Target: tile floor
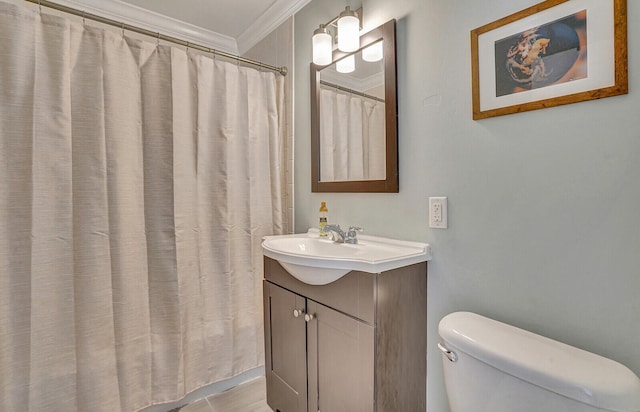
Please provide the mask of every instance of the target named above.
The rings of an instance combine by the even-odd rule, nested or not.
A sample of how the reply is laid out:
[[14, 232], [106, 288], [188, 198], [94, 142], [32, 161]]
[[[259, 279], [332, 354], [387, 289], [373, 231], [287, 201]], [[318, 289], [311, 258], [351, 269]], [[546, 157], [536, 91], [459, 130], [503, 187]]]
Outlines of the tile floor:
[[266, 385], [264, 376], [250, 381], [224, 392], [210, 396], [183, 407], [178, 412], [272, 412], [266, 402]]

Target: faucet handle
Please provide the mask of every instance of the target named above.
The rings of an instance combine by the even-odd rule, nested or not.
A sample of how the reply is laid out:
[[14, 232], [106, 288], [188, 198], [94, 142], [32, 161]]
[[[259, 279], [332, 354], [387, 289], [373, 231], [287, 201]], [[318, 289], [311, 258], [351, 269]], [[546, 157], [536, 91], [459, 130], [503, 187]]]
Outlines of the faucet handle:
[[363, 228], [355, 226], [350, 226], [348, 232], [349, 236], [350, 235], [356, 236], [356, 231], [361, 232], [364, 230]]
[[363, 229], [359, 227], [355, 226], [350, 226], [347, 235], [345, 239], [345, 243], [356, 244], [357, 244], [358, 240], [357, 239], [357, 231], [363, 231]]

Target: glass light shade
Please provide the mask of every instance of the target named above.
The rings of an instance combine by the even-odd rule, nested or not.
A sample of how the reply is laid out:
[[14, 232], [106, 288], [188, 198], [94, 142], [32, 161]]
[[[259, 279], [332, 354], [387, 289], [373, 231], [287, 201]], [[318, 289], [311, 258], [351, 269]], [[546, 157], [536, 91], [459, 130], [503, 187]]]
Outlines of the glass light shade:
[[338, 41], [338, 50], [345, 52], [353, 52], [359, 49], [359, 21], [357, 13], [351, 11], [348, 5], [345, 10], [340, 15], [339, 19], [337, 20], [338, 34], [337, 33]]
[[332, 61], [332, 38], [329, 32], [324, 26], [320, 26], [320, 28], [316, 29], [312, 38], [312, 45], [313, 63], [317, 65], [329, 65]]
[[350, 73], [354, 71], [355, 69], [355, 59], [354, 55], [350, 55], [337, 62], [336, 63], [336, 70], [340, 73]]
[[364, 61], [371, 62], [376, 62], [382, 60], [383, 56], [383, 43], [384, 42], [380, 41], [362, 50], [362, 57]]

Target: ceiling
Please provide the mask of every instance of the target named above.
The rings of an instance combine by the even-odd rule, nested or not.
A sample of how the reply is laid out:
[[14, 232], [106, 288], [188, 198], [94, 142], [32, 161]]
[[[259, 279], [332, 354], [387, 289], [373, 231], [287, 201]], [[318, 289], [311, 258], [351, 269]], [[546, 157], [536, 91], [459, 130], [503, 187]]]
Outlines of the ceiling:
[[247, 51], [274, 30], [282, 23], [311, 0], [53, 0], [54, 2], [136, 26], [227, 52], [241, 55]]
[[[207, 29], [230, 37], [237, 38], [253, 24], [259, 16], [265, 13], [277, 1], [273, 0], [182, 0], [178, 1], [172, 0], [121, 0], [121, 1]], [[293, 0], [288, 1], [293, 4]]]

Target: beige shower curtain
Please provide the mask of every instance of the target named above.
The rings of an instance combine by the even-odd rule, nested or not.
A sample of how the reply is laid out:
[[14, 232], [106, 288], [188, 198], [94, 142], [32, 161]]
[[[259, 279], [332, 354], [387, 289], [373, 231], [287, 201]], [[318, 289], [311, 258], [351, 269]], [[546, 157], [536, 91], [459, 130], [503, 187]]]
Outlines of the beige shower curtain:
[[198, 387], [233, 376], [263, 364], [261, 302], [261, 236], [283, 232], [283, 77], [223, 62], [175, 48], [129, 38], [117, 31], [107, 31], [12, 3], [0, 2], [0, 410], [7, 412], [133, 411], [154, 404], [178, 399]]
[[321, 159], [320, 165], [321, 181], [372, 180], [384, 180], [386, 175], [385, 124], [385, 103], [326, 87], [322, 87], [320, 91], [320, 107], [321, 119], [320, 123]]

